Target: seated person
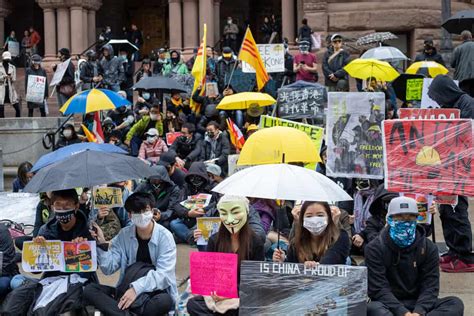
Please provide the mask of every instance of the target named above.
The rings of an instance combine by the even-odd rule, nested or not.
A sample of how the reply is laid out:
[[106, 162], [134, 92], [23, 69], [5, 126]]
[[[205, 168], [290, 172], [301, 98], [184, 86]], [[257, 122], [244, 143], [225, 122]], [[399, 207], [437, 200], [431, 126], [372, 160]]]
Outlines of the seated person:
[[174, 132], [180, 132], [185, 121], [185, 116], [184, 118], [177, 116], [176, 108], [171, 110], [169, 108], [166, 113], [165, 118], [163, 122], [164, 133], [165, 137], [167, 133]]
[[212, 162], [220, 166], [224, 174], [227, 174], [228, 170], [228, 156], [231, 150], [229, 138], [227, 133], [221, 131], [218, 122], [212, 121], [207, 124], [206, 131], [206, 136], [202, 144], [200, 155], [200, 160]]
[[158, 134], [158, 130], [154, 128], [150, 128], [145, 135], [147, 139], [141, 144], [139, 152], [138, 157], [145, 162], [152, 165], [158, 162], [162, 153], [168, 151], [168, 147], [162, 138]]
[[131, 195], [125, 203], [125, 207], [134, 225], [123, 228], [120, 232], [112, 241], [108, 250], [103, 250], [107, 245], [101, 229], [95, 224], [96, 233], [98, 262], [103, 273], [109, 276], [120, 269], [120, 280], [117, 288], [96, 284], [90, 284], [85, 287], [84, 292], [85, 301], [99, 310], [106, 315], [129, 315], [133, 313], [141, 315], [165, 315], [174, 308], [177, 297], [177, 291], [175, 275], [176, 255], [176, 246], [171, 233], [163, 227], [154, 222], [152, 209], [155, 202], [150, 194], [139, 192]]
[[[135, 120], [134, 114], [132, 110], [127, 106], [122, 106], [108, 111], [106, 117], [111, 119], [115, 126], [114, 131], [120, 131], [123, 135], [127, 133], [133, 124]], [[117, 93], [125, 99], [128, 97], [125, 91], [120, 91]]]
[[175, 209], [179, 204], [180, 200], [180, 188], [170, 180], [168, 173], [165, 167], [161, 165], [152, 166], [153, 171], [153, 175], [147, 179], [147, 181], [142, 183], [136, 188], [135, 192], [143, 192], [151, 194], [155, 198], [155, 203], [153, 207], [155, 211], [154, 218], [155, 221], [170, 230], [170, 221], [176, 218]]
[[[256, 238], [255, 234], [248, 221], [249, 207], [249, 201], [243, 197], [224, 195], [218, 202], [217, 207], [222, 224], [221, 224], [218, 232], [209, 238], [207, 249], [208, 252], [213, 252], [234, 253], [238, 254], [239, 265], [243, 260], [264, 261], [264, 247], [263, 242], [260, 238]], [[207, 306], [206, 301], [217, 306], [222, 304], [233, 305], [224, 315], [238, 315], [238, 300], [234, 300], [214, 295], [204, 297], [200, 296], [196, 296], [190, 299], [187, 304], [187, 310], [190, 315], [213, 315], [217, 314], [215, 310], [210, 310]]]
[[10, 283], [13, 277], [19, 274], [19, 270], [15, 260], [16, 253], [14, 244], [8, 229], [6, 225], [0, 223], [0, 250], [3, 256], [1, 264], [0, 287], [0, 300], [2, 300], [10, 290]]
[[177, 160], [180, 166], [188, 169], [193, 161], [198, 161], [200, 156], [202, 144], [202, 140], [201, 135], [196, 133], [194, 124], [190, 123], [186, 123], [182, 125], [181, 131], [183, 135], [177, 138], [170, 148], [176, 153], [178, 158]]
[[133, 111], [135, 116], [135, 120], [138, 121], [145, 115], [149, 115], [149, 111], [153, 103], [151, 94], [148, 92], [144, 92], [140, 93], [139, 91], [139, 97], [138, 95], [137, 101], [133, 107]]
[[463, 301], [456, 297], [438, 298], [440, 285], [439, 266], [439, 256], [437, 247], [425, 235], [424, 229], [417, 226], [418, 207], [415, 200], [407, 197], [398, 197], [391, 200], [388, 207], [387, 220], [388, 225], [381, 232], [365, 249], [366, 264], [368, 271], [368, 294], [371, 300], [367, 309], [367, 315], [397, 315], [410, 316], [433, 315], [463, 315], [464, 311]]
[[13, 189], [13, 192], [22, 192], [24, 188], [27, 184], [32, 178], [33, 177], [33, 173], [31, 171], [32, 167], [33, 167], [31, 163], [27, 161], [25, 161], [20, 164], [17, 171], [17, 176], [13, 182], [12, 185]]
[[58, 140], [56, 144], [56, 148], [58, 149], [72, 144], [80, 143], [82, 142], [77, 133], [75, 129], [73, 124], [65, 124], [62, 130]]
[[325, 202], [315, 202], [307, 201], [303, 203], [296, 225], [295, 236], [290, 239], [290, 243], [287, 256], [281, 249], [275, 249], [273, 256], [273, 261], [280, 262], [284, 261], [298, 263], [303, 263], [310, 268], [314, 267], [318, 264], [346, 264], [350, 251], [350, 240], [346, 231], [339, 228], [337, 223], [334, 221], [329, 204]]
[[172, 90], [171, 92], [171, 96], [168, 100], [167, 98], [166, 101], [167, 111], [170, 111], [177, 114], [177, 116], [182, 118], [187, 116], [187, 115], [191, 114], [191, 110], [188, 103], [187, 103], [185, 99], [184, 101], [179, 91], [176, 91]]
[[163, 135], [163, 125], [161, 116], [160, 111], [159, 104], [153, 104], [150, 109], [149, 115], [144, 115], [139, 121], [135, 123], [126, 135], [124, 143], [125, 144], [130, 147], [132, 156], [138, 156], [140, 146], [143, 140], [145, 134], [150, 128], [154, 128], [159, 131], [159, 136]]
[[222, 175], [222, 169], [217, 164], [211, 163], [206, 163], [206, 168], [209, 178], [216, 184], [218, 184], [224, 180], [224, 178]]
[[185, 182], [185, 172], [179, 166], [176, 152], [171, 149], [169, 151], [162, 154], [158, 163], [158, 164], [163, 166], [167, 169], [170, 179], [181, 189], [183, 189]]

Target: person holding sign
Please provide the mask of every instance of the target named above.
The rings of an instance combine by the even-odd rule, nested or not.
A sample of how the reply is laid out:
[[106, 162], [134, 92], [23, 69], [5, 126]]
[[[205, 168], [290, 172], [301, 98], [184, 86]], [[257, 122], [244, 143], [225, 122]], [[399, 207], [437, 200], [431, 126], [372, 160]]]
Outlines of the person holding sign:
[[46, 100], [48, 96], [48, 84], [46, 71], [41, 67], [42, 58], [36, 54], [31, 57], [31, 67], [26, 70], [26, 74], [25, 87], [28, 110], [28, 117], [33, 117], [33, 113], [35, 108], [39, 108], [41, 117], [46, 117], [45, 104]]
[[[75, 82], [75, 67], [70, 60], [71, 57], [69, 48], [61, 48], [58, 52], [58, 56], [61, 63], [53, 66], [52, 68], [56, 76], [56, 70], [59, 74], [63, 73], [62, 77], [59, 78], [59, 83], [57, 83], [56, 88], [58, 103], [60, 109], [64, 104], [70, 97], [76, 93]], [[52, 81], [54, 83], [54, 76]]]
[[120, 269], [120, 282], [116, 288], [108, 286], [91, 283], [84, 288], [84, 298], [89, 304], [94, 306], [106, 315], [130, 315], [130, 312], [141, 315], [163, 315], [174, 309], [176, 299], [178, 294], [175, 280], [176, 246], [172, 234], [162, 226], [157, 224], [153, 220], [153, 209], [155, 202], [153, 196], [147, 193], [138, 192], [133, 194], [126, 200], [125, 207], [134, 225], [123, 228], [108, 247], [102, 231], [98, 226], [94, 223], [94, 235], [98, 244], [97, 250], [98, 262], [104, 274], [111, 275]]
[[0, 65], [0, 118], [4, 118], [4, 104], [10, 104], [14, 107], [15, 111], [15, 116], [20, 118], [21, 114], [18, 95], [14, 85], [14, 83], [16, 80], [16, 68], [11, 62], [12, 58], [10, 52], [6, 51], [2, 54], [2, 62]]
[[439, 290], [439, 274], [438, 251], [436, 245], [426, 238], [424, 230], [417, 226], [418, 207], [415, 200], [407, 197], [399, 197], [392, 199], [388, 207], [387, 220], [388, 224], [374, 240], [366, 246], [365, 251], [366, 264], [368, 269], [368, 294], [371, 300], [367, 307], [367, 316], [392, 315], [417, 316], [426, 315], [463, 315], [464, 309], [463, 302], [457, 297], [438, 298]]
[[346, 264], [350, 251], [350, 240], [346, 231], [338, 228], [336, 221], [333, 217], [329, 204], [325, 202], [313, 202], [307, 201], [302, 204], [296, 225], [295, 235], [290, 244], [287, 255], [280, 249], [275, 249], [273, 256], [273, 262], [286, 262], [303, 263], [308, 267], [314, 267], [318, 264]]
[[[248, 221], [249, 207], [249, 201], [244, 197], [225, 195], [218, 202], [217, 207], [222, 224], [218, 232], [209, 238], [206, 251], [211, 252], [234, 253], [238, 254], [239, 267], [241, 262], [245, 260], [258, 261], [264, 261], [264, 248], [263, 241], [259, 238], [257, 238]], [[215, 314], [238, 315], [238, 311], [239, 301], [219, 296], [218, 293], [213, 292], [208, 296], [196, 296], [190, 299], [187, 304], [187, 310], [190, 315], [202, 315]]]

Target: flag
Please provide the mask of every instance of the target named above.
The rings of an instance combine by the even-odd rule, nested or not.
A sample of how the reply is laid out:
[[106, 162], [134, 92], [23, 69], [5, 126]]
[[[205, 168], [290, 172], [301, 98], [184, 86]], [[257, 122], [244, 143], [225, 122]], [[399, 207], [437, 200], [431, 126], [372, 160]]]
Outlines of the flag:
[[97, 141], [96, 137], [94, 136], [84, 124], [81, 124], [82, 129], [88, 141], [88, 142], [92, 142], [96, 143]]
[[99, 143], [103, 143], [105, 142], [105, 138], [103, 132], [100, 119], [100, 115], [98, 111], [94, 113], [94, 119], [92, 131], [97, 141], [95, 142]]
[[247, 28], [242, 44], [238, 59], [244, 61], [254, 68], [256, 76], [258, 91], [262, 89], [269, 80], [269, 76], [264, 65], [257, 46], [249, 27]]
[[195, 79], [190, 102], [190, 107], [193, 112], [198, 113], [200, 112], [200, 106], [193, 101], [192, 97], [199, 86], [203, 87], [200, 92], [200, 96], [204, 96], [206, 90], [205, 87], [206, 81], [207, 61], [207, 57], [206, 50], [207, 46], [206, 42], [207, 26], [208, 25], [204, 24], [203, 38], [200, 46], [197, 53], [191, 73], [194, 78]]
[[229, 118], [226, 120], [229, 131], [231, 141], [233, 145], [236, 149], [240, 150], [243, 148], [245, 141], [243, 134], [236, 124]]

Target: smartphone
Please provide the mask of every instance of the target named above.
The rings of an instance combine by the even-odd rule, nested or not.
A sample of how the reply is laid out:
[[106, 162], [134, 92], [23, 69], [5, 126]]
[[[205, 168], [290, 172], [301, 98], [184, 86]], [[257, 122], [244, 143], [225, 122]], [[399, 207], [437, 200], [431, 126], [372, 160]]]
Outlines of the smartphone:
[[305, 63], [305, 61], [300, 61], [300, 64], [304, 65]]

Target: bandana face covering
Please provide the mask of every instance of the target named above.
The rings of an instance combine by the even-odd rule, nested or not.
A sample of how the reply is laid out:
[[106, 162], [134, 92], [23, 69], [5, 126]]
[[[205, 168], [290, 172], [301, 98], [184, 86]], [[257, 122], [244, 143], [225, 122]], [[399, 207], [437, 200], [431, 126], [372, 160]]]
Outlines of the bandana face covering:
[[132, 214], [131, 219], [132, 223], [136, 226], [140, 228], [144, 228], [148, 226], [151, 221], [153, 217], [153, 212], [151, 211], [146, 211], [146, 212], [138, 214]]
[[240, 231], [240, 230], [245, 224], [247, 222], [248, 214], [245, 204], [242, 202], [232, 202], [224, 202], [220, 204], [218, 209], [221, 220], [223, 224], [231, 234], [234, 234]]
[[387, 222], [390, 227], [389, 231], [390, 237], [397, 246], [401, 248], [405, 248], [413, 244], [415, 240], [416, 234], [416, 224], [417, 224], [416, 220], [412, 221], [393, 220], [390, 215], [387, 219]]
[[303, 223], [303, 227], [305, 228], [314, 235], [317, 236], [324, 232], [328, 224], [327, 219], [326, 217], [314, 216], [312, 217], [305, 217]]
[[59, 223], [65, 224], [69, 223], [74, 215], [75, 211], [75, 209], [71, 209], [67, 210], [61, 210], [55, 211], [55, 217]]

